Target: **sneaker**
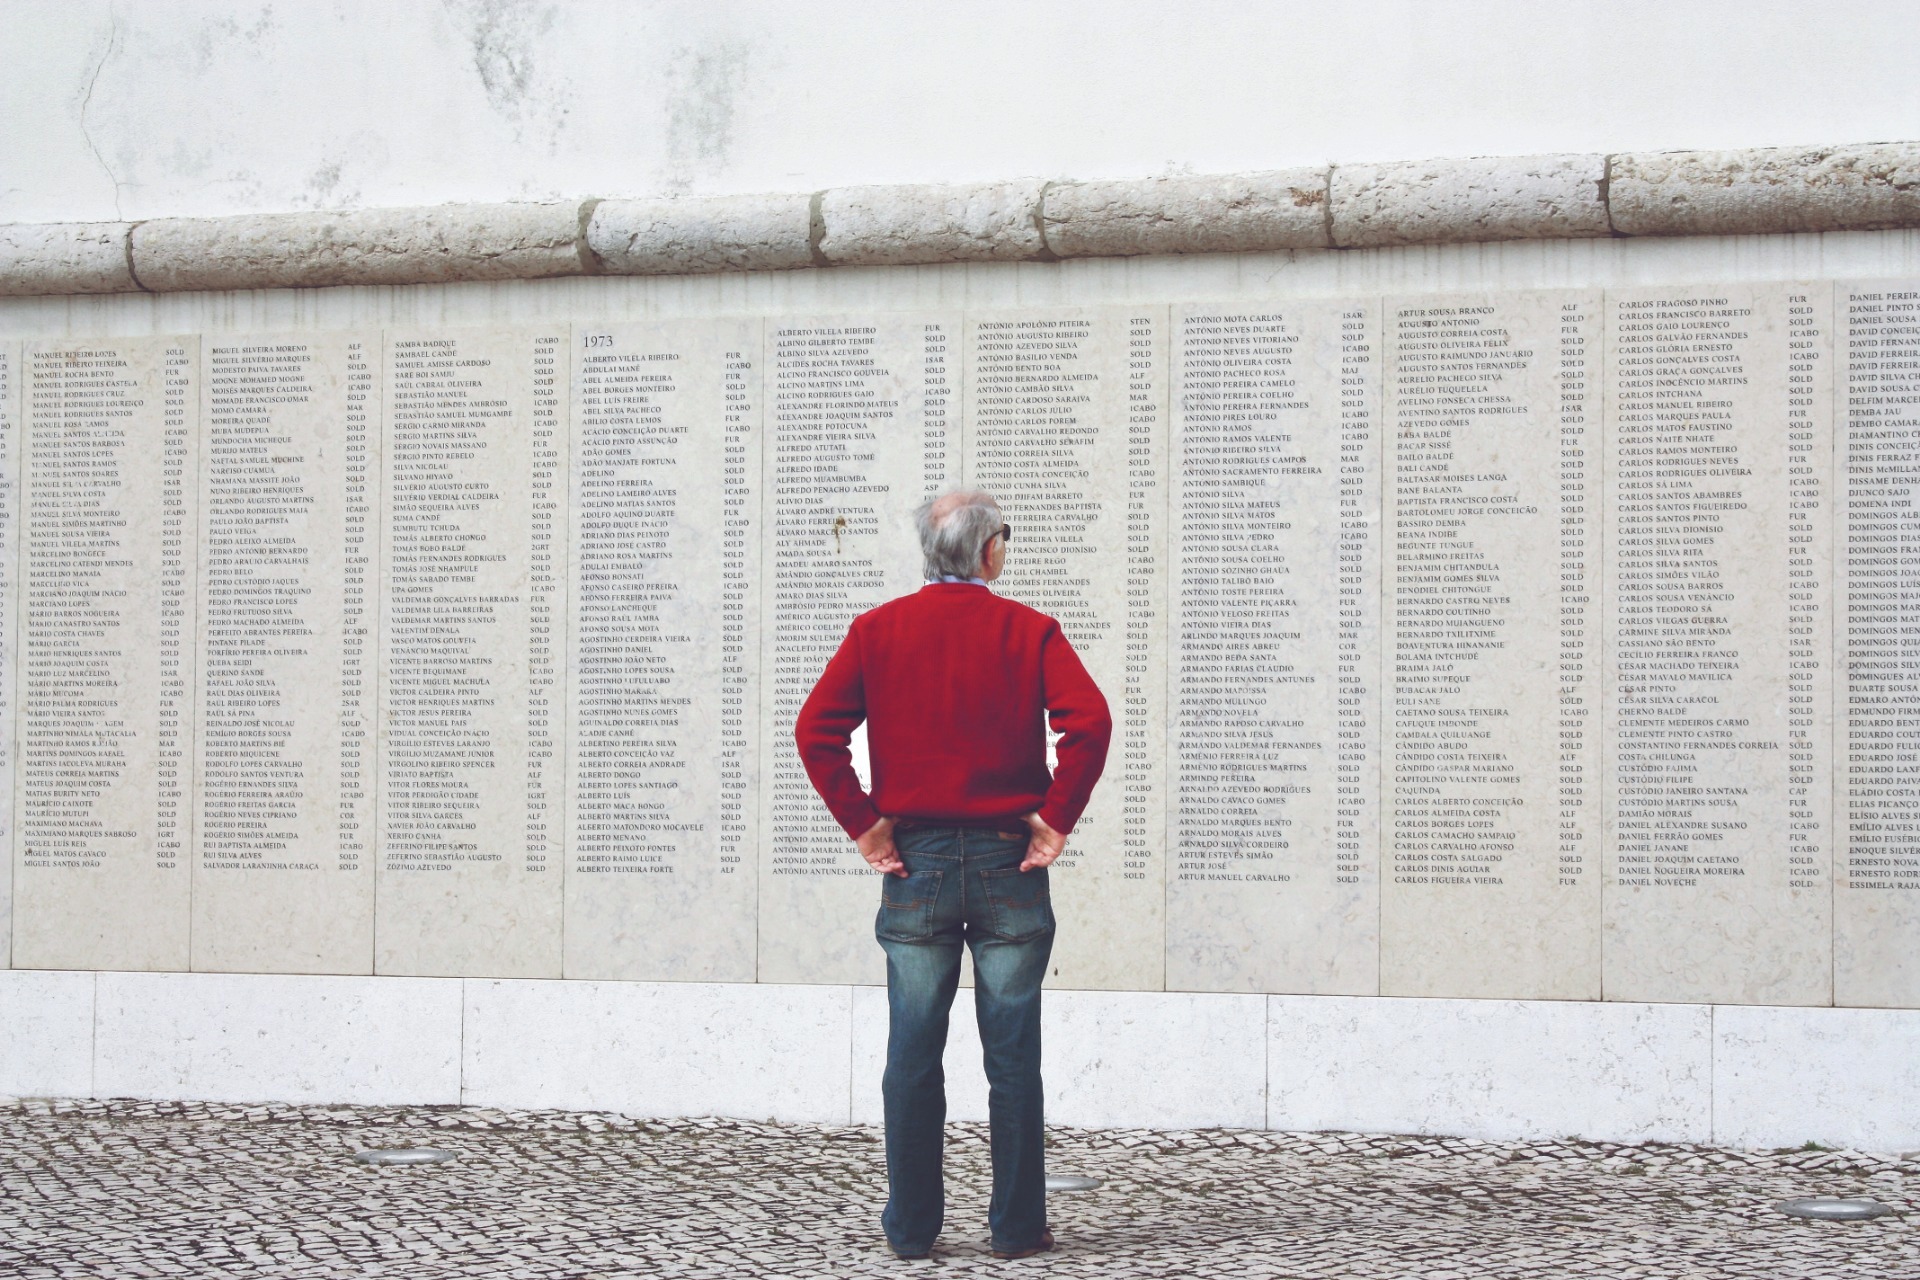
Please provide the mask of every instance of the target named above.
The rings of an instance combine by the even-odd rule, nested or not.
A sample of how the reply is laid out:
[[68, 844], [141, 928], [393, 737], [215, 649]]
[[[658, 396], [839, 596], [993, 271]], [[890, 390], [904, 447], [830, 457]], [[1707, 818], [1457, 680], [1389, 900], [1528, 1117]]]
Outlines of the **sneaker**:
[[1014, 1250], [1002, 1250], [997, 1248], [992, 1251], [992, 1256], [997, 1259], [1005, 1260], [1022, 1259], [1053, 1250], [1057, 1244], [1050, 1229], [1044, 1232], [1039, 1242], [1027, 1248]]

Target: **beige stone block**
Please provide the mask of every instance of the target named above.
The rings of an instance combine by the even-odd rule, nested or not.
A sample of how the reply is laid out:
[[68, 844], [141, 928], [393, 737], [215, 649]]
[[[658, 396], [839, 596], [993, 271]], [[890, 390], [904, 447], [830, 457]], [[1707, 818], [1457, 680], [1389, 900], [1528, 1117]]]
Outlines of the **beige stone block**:
[[566, 615], [567, 325], [526, 329], [388, 331], [385, 336], [386, 437], [382, 452], [378, 748], [376, 973], [415, 976], [560, 977], [562, 970], [564, 691], [560, 645]]
[[1379, 985], [1381, 676], [1379, 579], [1383, 541], [1379, 308], [1371, 301], [1192, 305], [1174, 313], [1168, 606], [1174, 622], [1154, 659], [1168, 671], [1171, 783], [1167, 899], [1167, 985], [1171, 990], [1375, 994]]
[[23, 353], [27, 531], [22, 544], [22, 577], [41, 585], [23, 606], [17, 803], [21, 814], [14, 847], [14, 965], [37, 968], [177, 970], [187, 969], [194, 781], [193, 720], [195, 635], [200, 339], [151, 337], [29, 343]]
[[1331, 180], [1333, 244], [1345, 248], [1409, 244], [1608, 236], [1610, 230], [1603, 195], [1606, 161], [1603, 155], [1542, 155], [1335, 166]]
[[762, 511], [762, 323], [753, 318], [577, 327], [574, 341], [567, 696], [568, 757], [565, 973], [569, 977], [654, 981], [754, 981], [756, 941], [760, 548], [771, 528]]
[[965, 484], [993, 493], [1016, 531], [994, 591], [1054, 617], [1108, 701], [1115, 727], [1104, 774], [1049, 879], [1058, 928], [1049, 983], [1071, 989], [1159, 990], [1164, 983], [1165, 813], [1169, 784], [1164, 664], [1151, 658], [1166, 649], [1170, 532], [1167, 521], [1167, 309], [1152, 306], [1127, 309], [1036, 309], [968, 316], [965, 337]]
[[832, 265], [901, 265], [977, 261], [1026, 261], [1045, 257], [1046, 246], [1040, 230], [1040, 199], [1046, 183], [1035, 179], [998, 183], [948, 186], [912, 185], [850, 187], [826, 191], [821, 197], [822, 254]]
[[1053, 184], [1045, 190], [1042, 223], [1048, 248], [1060, 258], [1215, 252], [1258, 252], [1330, 248], [1327, 203], [1328, 170], [1322, 167], [1218, 176], [1192, 176]]
[[130, 292], [139, 290], [129, 270], [128, 243], [130, 223], [66, 223], [58, 224], [0, 224], [0, 296]]
[[1608, 202], [1613, 228], [1623, 235], [1728, 235], [1875, 229], [1920, 225], [1920, 144], [1912, 142], [1825, 147], [1621, 154], [1610, 157]]
[[641, 200], [606, 199], [596, 204], [587, 227], [587, 243], [606, 271], [615, 274], [670, 274], [793, 269], [817, 266], [811, 246], [811, 194], [801, 194]]
[[521, 279], [585, 274], [578, 205], [522, 203], [255, 215], [213, 219], [162, 219], [138, 224], [133, 233], [132, 257], [141, 286], [156, 291], [252, 289], [354, 285], [387, 285]]
[[1833, 285], [1834, 359], [1832, 394], [1838, 468], [1834, 501], [1833, 650], [1834, 796], [1832, 810], [1835, 1004], [1920, 1008], [1920, 838], [1913, 807], [1920, 768], [1920, 595], [1913, 588], [1915, 502], [1920, 495], [1920, 455], [1915, 455], [1915, 404], [1920, 402], [1920, 281], [1890, 280]]
[[199, 504], [204, 514], [197, 556], [203, 619], [198, 638], [192, 965], [198, 971], [346, 974], [372, 973], [374, 912], [374, 624], [379, 612], [375, 556], [380, 448], [380, 337], [377, 331], [327, 331], [273, 335], [216, 335], [203, 338]]
[[1601, 732], [1608, 759], [1603, 794], [1607, 844], [1604, 991], [1608, 999], [1727, 1004], [1826, 1004], [1833, 996], [1831, 592], [1833, 568], [1832, 320], [1827, 285], [1717, 284], [1613, 291], [1606, 298], [1605, 686]]
[[798, 711], [856, 614], [921, 588], [923, 563], [910, 514], [924, 498], [958, 483], [962, 473], [963, 324], [958, 313], [885, 313], [869, 316], [779, 318], [766, 322], [764, 382], [769, 483], [762, 506], [762, 527], [778, 534], [761, 538], [762, 649], [759, 978], [776, 982], [876, 983], [884, 980], [884, 957], [871, 932], [882, 885], [814, 792], [798, 756], [792, 730]]
[[1599, 625], [1596, 396], [1601, 299], [1596, 290], [1387, 298], [1383, 319], [1385, 428], [1390, 434], [1383, 642], [1385, 728], [1381, 870], [1381, 995], [1593, 1000], [1601, 995], [1597, 788], [1599, 765], [1591, 708], [1599, 696], [1594, 636]]

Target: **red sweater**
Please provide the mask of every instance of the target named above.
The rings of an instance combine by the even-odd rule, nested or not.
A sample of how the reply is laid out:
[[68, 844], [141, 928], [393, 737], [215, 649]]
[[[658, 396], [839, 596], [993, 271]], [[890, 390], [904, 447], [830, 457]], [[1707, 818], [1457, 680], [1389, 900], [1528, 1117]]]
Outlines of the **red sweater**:
[[[1051, 828], [1068, 834], [1081, 815], [1104, 766], [1112, 725], [1106, 702], [1054, 619], [970, 583], [929, 583], [915, 594], [886, 603], [857, 618], [796, 719], [796, 741], [811, 781], [838, 822], [853, 837], [864, 833], [882, 816], [980, 825], [1037, 812]], [[873, 795], [863, 793], [851, 763], [850, 734], [867, 721]], [[1055, 773], [1047, 772], [1045, 725], [1049, 715], [1059, 738]]]

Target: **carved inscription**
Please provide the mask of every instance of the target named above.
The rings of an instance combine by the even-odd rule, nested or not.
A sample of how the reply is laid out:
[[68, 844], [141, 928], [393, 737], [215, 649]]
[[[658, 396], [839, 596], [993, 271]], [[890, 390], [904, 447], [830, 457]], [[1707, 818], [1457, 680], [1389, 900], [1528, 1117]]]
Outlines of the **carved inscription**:
[[1173, 592], [1176, 627], [1171, 659], [1173, 809], [1168, 938], [1168, 985], [1182, 989], [1371, 992], [1377, 987], [1378, 925], [1378, 574], [1380, 467], [1378, 318], [1375, 307], [1327, 303], [1258, 308], [1185, 308], [1174, 328]]
[[566, 973], [580, 977], [752, 981], [755, 967], [751, 796], [758, 599], [749, 548], [758, 549], [759, 437], [759, 323], [710, 323], [577, 329], [571, 517], [573, 524], [570, 724]]
[[387, 334], [380, 701], [380, 779], [376, 965], [380, 972], [558, 977], [561, 972], [561, 861], [552, 813], [561, 793], [556, 743], [564, 740], [552, 659], [565, 545], [558, 498], [564, 465], [556, 445], [566, 382], [565, 329]]
[[[763, 598], [764, 760], [759, 976], [765, 981], [874, 981], [883, 974], [882, 962], [865, 929], [822, 929], [822, 920], [860, 920], [871, 913], [879, 891], [876, 878], [813, 792], [793, 746], [794, 717], [855, 616], [922, 584], [922, 564], [910, 516], [920, 501], [960, 480], [962, 325], [958, 316], [893, 316], [783, 320], [766, 323], [766, 370], [770, 385], [763, 498]], [[864, 758], [864, 734], [855, 761]]]
[[1611, 758], [1606, 806], [1612, 861], [1606, 905], [1606, 991], [1619, 999], [1821, 1003], [1831, 998], [1829, 577], [1832, 565], [1830, 319], [1825, 289], [1769, 284], [1609, 294], [1607, 301], [1607, 570], [1609, 695], [1604, 727]]
[[17, 797], [14, 964], [25, 968], [187, 969], [193, 779], [192, 722], [198, 419], [199, 339], [146, 338], [28, 345], [22, 357], [27, 444], [21, 661], [20, 758]]
[[199, 645], [193, 955], [195, 969], [334, 973], [371, 972], [373, 929], [371, 600], [378, 590], [372, 569], [378, 438], [378, 335], [326, 334], [205, 339], [199, 476], [201, 617]]
[[1591, 382], [1577, 354], [1598, 344], [1599, 295], [1572, 292], [1388, 301], [1383, 321], [1390, 363], [1385, 375], [1392, 480], [1387, 505], [1391, 539], [1384, 568], [1391, 702], [1382, 901], [1382, 991], [1389, 994], [1592, 999], [1599, 995], [1598, 879], [1581, 862], [1593, 819], [1585, 800], [1598, 760], [1583, 729], [1594, 553], [1584, 438], [1568, 434], [1592, 401]]

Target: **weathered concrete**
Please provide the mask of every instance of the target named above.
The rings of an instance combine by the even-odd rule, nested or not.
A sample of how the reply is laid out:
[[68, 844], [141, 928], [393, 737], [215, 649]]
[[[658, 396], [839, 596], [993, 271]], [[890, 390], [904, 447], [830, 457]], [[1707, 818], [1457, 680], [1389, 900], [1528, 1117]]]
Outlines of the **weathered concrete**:
[[1625, 154], [1612, 157], [1608, 199], [1615, 231], [1628, 235], [1751, 234], [1893, 228], [1920, 225], [1920, 142], [1847, 146]]
[[168, 219], [138, 224], [133, 235], [134, 271], [144, 288], [169, 291], [406, 284], [519, 279], [586, 274], [582, 251], [578, 204], [453, 205], [425, 208], [269, 215], [216, 219]]
[[1327, 168], [1305, 168], [1224, 176], [1187, 176], [1140, 180], [1054, 184], [1045, 192], [1043, 222], [1048, 248], [1061, 258], [1217, 252], [1248, 252], [1328, 248]]
[[122, 223], [0, 224], [0, 296], [107, 293], [136, 291], [138, 287], [129, 270], [127, 244], [130, 224]]
[[1046, 184], [1040, 179], [962, 186], [915, 185], [854, 187], [825, 191], [820, 200], [824, 231], [819, 248], [832, 265], [909, 265], [948, 262], [1037, 260], [1049, 257], [1039, 226], [1040, 199]]
[[727, 271], [780, 270], [816, 266], [811, 247], [811, 197], [808, 193], [655, 200], [604, 200], [594, 208], [587, 230], [588, 244], [607, 272], [615, 274], [685, 274]]
[[1331, 181], [1333, 243], [1340, 248], [1424, 243], [1594, 237], [1610, 234], [1604, 198], [1605, 157], [1597, 154], [1483, 158], [1336, 166]]

